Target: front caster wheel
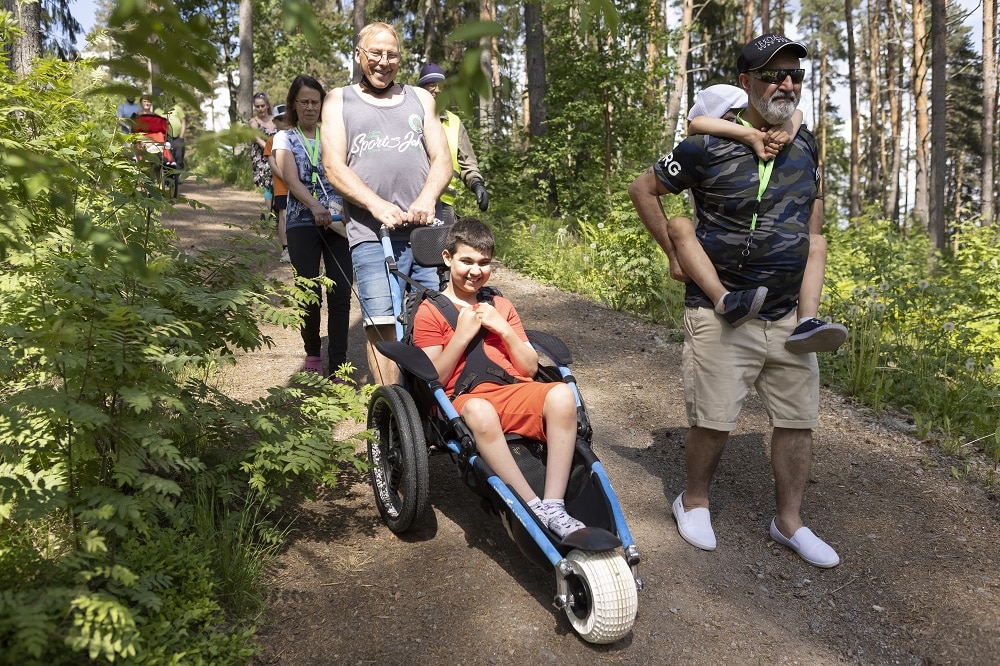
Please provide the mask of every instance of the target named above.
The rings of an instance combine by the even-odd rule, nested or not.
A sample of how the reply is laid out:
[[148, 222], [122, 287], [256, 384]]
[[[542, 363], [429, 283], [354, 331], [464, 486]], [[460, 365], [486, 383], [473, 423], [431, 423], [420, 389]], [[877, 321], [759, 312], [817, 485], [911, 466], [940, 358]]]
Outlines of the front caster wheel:
[[597, 552], [572, 550], [566, 558], [573, 568], [573, 573], [566, 577], [573, 602], [565, 607], [567, 616], [575, 631], [587, 642], [602, 644], [611, 643], [625, 636], [631, 631], [637, 612], [638, 598], [636, 584], [630, 568], [619, 550]]
[[429, 487], [428, 454], [420, 418], [412, 397], [399, 385], [378, 386], [370, 399], [367, 425], [374, 433], [368, 445], [369, 460], [371, 464], [370, 479], [379, 513], [386, 524], [394, 533], [402, 533], [409, 529], [427, 508]]

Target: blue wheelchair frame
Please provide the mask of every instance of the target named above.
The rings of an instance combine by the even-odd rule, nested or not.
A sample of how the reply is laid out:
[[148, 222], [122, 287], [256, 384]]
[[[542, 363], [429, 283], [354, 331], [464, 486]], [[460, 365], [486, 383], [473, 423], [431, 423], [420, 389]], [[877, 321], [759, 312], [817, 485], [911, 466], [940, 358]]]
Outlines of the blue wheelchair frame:
[[[369, 423], [381, 441], [369, 446], [373, 464], [372, 483], [381, 515], [393, 531], [406, 532], [426, 508], [426, 461], [418, 458], [436, 450], [448, 451], [455, 459], [466, 482], [502, 520], [511, 538], [532, 562], [556, 572], [555, 607], [565, 610], [576, 631], [591, 642], [610, 642], [630, 631], [635, 611], [635, 593], [643, 587], [638, 571], [640, 556], [617, 497], [603, 466], [591, 448], [592, 431], [582, 397], [569, 367], [573, 357], [561, 339], [540, 331], [526, 331], [533, 347], [552, 364], [543, 365], [545, 380], [566, 382], [572, 389], [577, 402], [578, 432], [574, 462], [566, 498], [567, 508], [588, 526], [561, 539], [541, 524], [528, 506], [478, 455], [472, 434], [450, 401], [431, 361], [421, 349], [403, 342], [405, 297], [399, 281], [411, 282], [397, 270], [391, 241], [384, 229], [381, 238], [395, 317], [397, 340], [376, 342], [378, 351], [401, 367], [401, 384], [377, 389], [370, 406]], [[606, 554], [617, 553], [626, 563], [619, 566], [630, 573], [632, 589], [628, 591], [619, 580], [614, 595], [632, 598], [620, 602], [631, 607], [631, 619], [613, 622], [614, 626], [592, 629], [594, 605], [619, 602], [598, 600], [585, 579], [589, 570], [576, 561], [580, 556], [569, 557], [574, 551]], [[412, 231], [414, 259], [425, 266], [443, 266], [440, 254], [446, 232], [445, 228], [418, 228]], [[512, 440], [511, 448], [520, 447], [515, 457], [529, 481], [545, 471], [540, 443]], [[416, 416], [421, 424], [388, 422], [386, 411], [400, 411], [403, 422]], [[408, 455], [415, 458], [412, 463], [400, 464]], [[613, 569], [620, 564], [612, 561], [605, 563]], [[590, 575], [605, 577], [604, 569]]]

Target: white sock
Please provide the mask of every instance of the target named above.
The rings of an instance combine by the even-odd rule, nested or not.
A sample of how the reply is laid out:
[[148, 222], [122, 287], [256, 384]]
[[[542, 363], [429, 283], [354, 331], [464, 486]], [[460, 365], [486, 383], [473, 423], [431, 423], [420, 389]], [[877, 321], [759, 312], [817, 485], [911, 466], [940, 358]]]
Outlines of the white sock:
[[812, 317], [802, 317], [796, 322], [800, 325], [814, 318]]
[[720, 314], [725, 314], [725, 298], [730, 292], [726, 291], [723, 295], [718, 301], [715, 306], [715, 311]]
[[535, 496], [527, 502], [528, 507], [532, 510], [534, 514], [545, 522], [544, 518], [545, 516], [545, 507], [542, 500], [539, 497]]

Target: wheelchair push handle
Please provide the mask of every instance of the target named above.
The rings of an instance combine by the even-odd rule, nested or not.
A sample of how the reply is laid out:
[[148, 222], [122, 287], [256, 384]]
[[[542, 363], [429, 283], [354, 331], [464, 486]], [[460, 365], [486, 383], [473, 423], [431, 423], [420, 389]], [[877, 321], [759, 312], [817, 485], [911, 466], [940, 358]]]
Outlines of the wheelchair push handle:
[[378, 233], [379, 239], [387, 238], [392, 231], [396, 229], [403, 229], [411, 227], [415, 229], [425, 227], [437, 227], [444, 226], [444, 221], [436, 217], [431, 224], [427, 225], [416, 224], [405, 222], [392, 229], [383, 224], [380, 227]]

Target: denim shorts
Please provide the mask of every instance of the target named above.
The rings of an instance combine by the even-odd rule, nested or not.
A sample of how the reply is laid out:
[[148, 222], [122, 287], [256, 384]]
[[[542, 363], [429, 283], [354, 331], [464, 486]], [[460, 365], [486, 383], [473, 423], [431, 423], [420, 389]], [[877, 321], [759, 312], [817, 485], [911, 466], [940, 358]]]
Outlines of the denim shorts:
[[[395, 320], [392, 305], [392, 300], [385, 265], [385, 256], [381, 243], [373, 241], [360, 243], [352, 248], [352, 258], [360, 303], [365, 326], [393, 324]], [[423, 267], [414, 263], [410, 246], [407, 241], [392, 241], [393, 249], [398, 270], [412, 279], [430, 289], [439, 289], [439, 280], [437, 269], [433, 267]], [[410, 290], [409, 284], [397, 278], [402, 293]]]

